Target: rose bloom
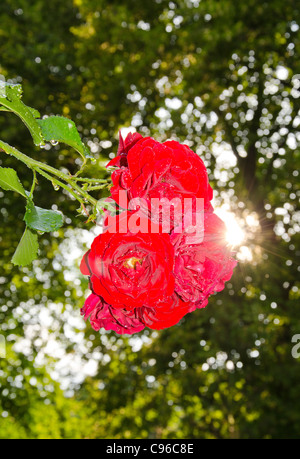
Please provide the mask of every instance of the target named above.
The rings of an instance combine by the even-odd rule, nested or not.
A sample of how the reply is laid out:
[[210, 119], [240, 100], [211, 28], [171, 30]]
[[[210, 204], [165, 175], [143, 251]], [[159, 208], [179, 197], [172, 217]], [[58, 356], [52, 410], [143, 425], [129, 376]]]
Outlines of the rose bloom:
[[[232, 253], [225, 239], [226, 229], [224, 222], [218, 216], [213, 213], [205, 213], [203, 220], [204, 228], [201, 236], [201, 232], [195, 237], [195, 233], [186, 231], [176, 233], [176, 227], [171, 235], [171, 241], [174, 246], [175, 252], [175, 264], [174, 268], [175, 282], [175, 290], [182, 300], [191, 303], [191, 311], [197, 308], [205, 307], [209, 296], [224, 289], [224, 283], [230, 279], [237, 261], [232, 258]], [[190, 215], [185, 217], [189, 219]]]
[[[213, 210], [210, 202], [213, 196], [212, 189], [208, 182], [208, 176], [206, 168], [201, 158], [187, 146], [174, 141], [158, 142], [149, 137], [144, 138], [139, 134], [129, 134], [124, 141], [120, 135], [120, 143], [117, 157], [108, 163], [107, 167], [112, 166], [118, 167], [112, 174], [113, 185], [111, 189], [111, 197], [120, 205], [120, 191], [126, 191], [129, 202], [134, 199], [144, 199], [147, 203], [147, 209], [151, 211], [151, 199], [160, 200], [160, 205], [164, 206], [163, 201], [176, 200], [171, 217], [171, 223], [175, 222], [173, 217], [182, 215], [184, 198], [190, 198], [195, 202], [196, 197], [203, 199], [203, 207], [207, 210]], [[175, 225], [171, 225], [170, 230]]]
[[[81, 266], [82, 274], [90, 276], [90, 286], [92, 293], [85, 302], [82, 312], [86, 319], [90, 317], [91, 326], [97, 331], [103, 326], [106, 330], [113, 330], [119, 333], [134, 333], [140, 331], [146, 326], [153, 329], [161, 329], [174, 325], [190, 310], [189, 302], [183, 302], [174, 291], [175, 281], [173, 272], [174, 262], [174, 249], [170, 239], [170, 235], [159, 232], [151, 233], [134, 232], [131, 228], [130, 219], [135, 213], [129, 212], [112, 218], [116, 220], [116, 227], [120, 228], [120, 221], [125, 218], [128, 228], [127, 233], [110, 232], [108, 227], [104, 233], [96, 237], [92, 244], [91, 248], [82, 259]], [[151, 226], [149, 219], [141, 217], [140, 223], [147, 223], [150, 230]], [[155, 230], [160, 231], [156, 226]]]
[[[146, 232], [130, 232], [130, 218], [134, 215], [133, 211], [110, 219], [116, 221], [116, 228], [119, 228], [120, 220], [126, 218], [128, 233], [110, 232], [108, 227], [103, 234], [95, 238], [90, 249], [85, 255], [81, 264], [81, 270], [83, 274], [90, 275], [91, 284], [94, 293], [102, 297], [109, 304], [116, 308], [131, 309], [145, 305], [152, 307], [160, 300], [164, 300], [172, 295], [174, 291], [174, 277], [172, 271], [174, 263], [174, 249], [170, 241], [170, 236], [167, 234]], [[145, 218], [141, 218], [141, 223], [150, 228], [150, 222]]]
[[[147, 328], [158, 330], [175, 325], [188, 313], [206, 306], [210, 295], [223, 289], [226, 281], [230, 279], [236, 263], [225, 240], [226, 226], [214, 213], [211, 205], [212, 193], [204, 163], [190, 148], [175, 141], [160, 143], [149, 137], [144, 138], [136, 133], [120, 139], [118, 154], [108, 165], [116, 168], [112, 175], [111, 197], [122, 207], [131, 209], [114, 217], [109, 211], [105, 211], [105, 228], [103, 234], [95, 238], [90, 249], [85, 255], [81, 263], [81, 273], [89, 276], [91, 293], [80, 312], [96, 331], [102, 328], [121, 334], [132, 334]], [[152, 211], [153, 199], [159, 202], [154, 219]], [[166, 205], [169, 209], [169, 219], [166, 223], [163, 216], [167, 216]], [[188, 212], [185, 205], [186, 198], [190, 198]], [[197, 198], [203, 205], [199, 213]], [[141, 200], [142, 204], [135, 202], [132, 207], [133, 200]]]

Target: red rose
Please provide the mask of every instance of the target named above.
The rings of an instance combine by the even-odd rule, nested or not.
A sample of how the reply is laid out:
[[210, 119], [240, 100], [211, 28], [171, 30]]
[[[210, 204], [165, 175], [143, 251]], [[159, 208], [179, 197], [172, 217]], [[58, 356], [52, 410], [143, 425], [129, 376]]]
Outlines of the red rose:
[[[119, 231], [112, 233], [108, 227], [104, 233], [95, 238], [91, 247], [84, 257], [81, 264], [81, 270], [83, 274], [90, 275], [91, 284], [93, 292], [104, 299], [104, 301], [115, 308], [131, 310], [143, 306], [154, 307], [158, 302], [167, 300], [174, 293], [174, 277], [172, 272], [174, 263], [174, 249], [171, 243], [169, 234], [151, 233], [149, 220], [145, 218], [140, 218], [141, 225], [149, 226], [149, 232], [145, 233], [128, 231], [124, 234]], [[115, 221], [117, 227], [125, 223], [130, 229], [130, 220], [134, 213], [128, 211], [127, 215], [121, 214], [121, 216], [111, 217], [111, 221]]]
[[[175, 325], [187, 313], [206, 306], [210, 295], [224, 288], [224, 282], [230, 279], [236, 263], [225, 239], [225, 225], [214, 213], [210, 202], [212, 195], [205, 166], [202, 160], [186, 146], [170, 140], [162, 144], [149, 137], [144, 139], [140, 134], [129, 134], [124, 141], [121, 135], [118, 156], [107, 165], [117, 167], [112, 176], [111, 198], [123, 208], [132, 209], [114, 217], [108, 210], [105, 214], [105, 232], [95, 239], [90, 250], [85, 255], [81, 264], [82, 273], [90, 276], [90, 287], [92, 291], [81, 311], [85, 318], [90, 320], [92, 327], [96, 330], [103, 328], [122, 334], [132, 334], [147, 328], [159, 330]], [[198, 204], [204, 204], [200, 212]]]
[[204, 232], [198, 231], [198, 236], [195, 237], [195, 233], [189, 233], [185, 231], [181, 233], [176, 233], [176, 228], [170, 237], [175, 249], [175, 264], [174, 268], [175, 282], [175, 290], [182, 300], [192, 303], [190, 311], [197, 308], [206, 306], [208, 296], [225, 288], [223, 283], [231, 278], [233, 270], [237, 263], [232, 257], [232, 254], [225, 240], [226, 228], [222, 220], [213, 213], [204, 213]]
[[129, 201], [135, 198], [142, 198], [146, 200], [148, 209], [151, 209], [151, 198], [172, 200], [177, 197], [179, 204], [175, 205], [172, 222], [175, 216], [182, 215], [183, 203], [184, 198], [190, 198], [195, 201], [195, 198], [203, 198], [204, 208], [208, 210], [212, 210], [210, 202], [213, 196], [208, 180], [207, 170], [202, 160], [187, 146], [174, 141], [160, 143], [149, 137], [143, 138], [138, 138], [127, 140], [128, 136], [123, 142], [127, 145], [124, 155], [120, 155], [107, 165], [121, 166], [112, 173], [113, 186], [111, 190], [111, 197], [119, 204], [119, 192], [125, 190]]

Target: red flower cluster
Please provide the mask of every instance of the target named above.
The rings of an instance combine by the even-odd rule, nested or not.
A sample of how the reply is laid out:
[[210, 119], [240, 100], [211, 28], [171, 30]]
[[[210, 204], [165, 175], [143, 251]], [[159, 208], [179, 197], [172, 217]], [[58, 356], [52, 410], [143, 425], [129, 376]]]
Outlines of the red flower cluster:
[[[116, 167], [112, 175], [111, 197], [119, 205], [121, 193], [126, 195], [130, 209], [115, 216], [108, 215], [109, 223], [102, 234], [95, 238], [90, 250], [85, 254], [81, 263], [81, 270], [84, 275], [90, 276], [90, 287], [92, 291], [81, 311], [86, 319], [90, 318], [91, 325], [96, 330], [103, 328], [122, 334], [130, 334], [138, 332], [147, 327], [154, 329], [163, 329], [176, 324], [187, 313], [206, 306], [209, 296], [223, 289], [225, 281], [229, 280], [236, 263], [224, 239], [225, 225], [214, 213], [211, 205], [212, 193], [204, 163], [195, 153], [186, 146], [174, 141], [169, 141], [162, 144], [149, 137], [144, 138], [139, 134], [129, 134], [125, 140], [120, 136], [118, 155], [107, 165]], [[167, 202], [170, 210], [170, 201], [172, 210], [169, 214], [169, 227], [166, 233], [164, 206]], [[154, 202], [160, 209], [158, 214], [149, 211]], [[183, 211], [186, 197], [190, 199], [190, 206], [187, 212]], [[144, 204], [137, 206], [136, 199], [142, 200]], [[197, 206], [200, 200], [203, 205], [200, 211]], [[196, 217], [197, 224], [193, 225], [195, 213]], [[130, 207], [132, 199], [135, 204]]]

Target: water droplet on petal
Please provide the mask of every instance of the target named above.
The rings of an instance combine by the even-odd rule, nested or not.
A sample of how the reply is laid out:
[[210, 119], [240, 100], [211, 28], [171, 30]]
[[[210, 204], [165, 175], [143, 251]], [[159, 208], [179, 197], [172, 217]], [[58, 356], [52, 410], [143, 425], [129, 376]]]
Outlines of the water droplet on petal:
[[59, 142], [54, 140], [51, 140], [50, 142], [52, 146], [54, 146], [58, 145]]

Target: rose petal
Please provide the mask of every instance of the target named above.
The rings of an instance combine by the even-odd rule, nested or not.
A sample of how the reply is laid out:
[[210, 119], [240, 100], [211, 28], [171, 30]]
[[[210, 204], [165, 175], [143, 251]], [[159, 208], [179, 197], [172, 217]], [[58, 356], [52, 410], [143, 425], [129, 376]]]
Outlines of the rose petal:
[[119, 334], [131, 334], [139, 332], [145, 328], [145, 325], [136, 317], [135, 313], [124, 310], [116, 310], [110, 306], [100, 297], [92, 293], [87, 299], [84, 306], [81, 310], [81, 314], [84, 315], [85, 321], [89, 318], [92, 328], [98, 331], [102, 328], [106, 330], [112, 330]]

